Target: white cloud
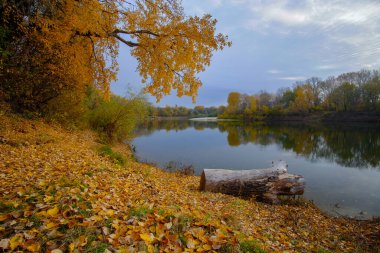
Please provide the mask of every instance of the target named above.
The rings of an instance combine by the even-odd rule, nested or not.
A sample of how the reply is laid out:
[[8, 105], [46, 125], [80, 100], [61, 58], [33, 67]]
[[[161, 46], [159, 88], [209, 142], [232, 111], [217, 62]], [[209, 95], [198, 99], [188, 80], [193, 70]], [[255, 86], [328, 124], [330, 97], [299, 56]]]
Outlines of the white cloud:
[[277, 74], [281, 73], [281, 71], [276, 69], [271, 69], [267, 71], [267, 73], [272, 74]]
[[333, 69], [331, 65], [340, 65], [363, 66], [369, 62], [378, 62], [380, 54], [380, 0], [336, 0], [332, 1], [320, 0], [303, 0], [298, 1], [290, 0], [230, 0], [231, 3], [247, 6], [250, 11], [250, 16], [245, 22], [245, 28], [257, 32], [269, 35], [275, 33], [279, 35], [309, 38], [315, 38], [322, 42], [314, 51], [308, 51], [312, 58], [328, 58], [331, 64], [318, 67], [322, 70]]
[[303, 76], [289, 76], [285, 77], [281, 77], [277, 79], [283, 80], [296, 81], [304, 80], [307, 79]]
[[208, 0], [211, 4], [212, 5], [215, 7], [220, 7], [222, 4], [222, 0]]
[[317, 66], [317, 69], [324, 70], [336, 69], [338, 67], [334, 65], [325, 64], [327, 65], [321, 65]]
[[[362, 26], [369, 30], [372, 27], [379, 27], [380, 13], [380, 5], [379, 1], [373, 0], [364, 0], [360, 1], [354, 0], [338, 0], [334, 1], [314, 0], [295, 1], [293, 0], [274, 0], [270, 1], [254, 0], [247, 0], [239, 2], [250, 8], [252, 15], [252, 19], [248, 21], [248, 25], [257, 24], [252, 27], [254, 29], [271, 26], [274, 27], [280, 25], [288, 27], [315, 26], [326, 30], [333, 29], [337, 26], [348, 25]], [[236, 4], [236, 0], [230, 0]]]

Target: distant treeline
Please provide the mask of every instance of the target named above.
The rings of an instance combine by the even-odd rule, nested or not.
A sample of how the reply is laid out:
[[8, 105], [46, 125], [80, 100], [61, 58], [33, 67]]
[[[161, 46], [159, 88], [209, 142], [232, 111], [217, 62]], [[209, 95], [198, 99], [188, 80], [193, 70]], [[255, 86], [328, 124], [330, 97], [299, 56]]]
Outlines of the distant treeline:
[[257, 118], [271, 114], [275, 114], [279, 115], [283, 114], [296, 113], [306, 115], [318, 111], [341, 112], [371, 112], [380, 111], [380, 71], [362, 70], [358, 72], [345, 73], [336, 77], [332, 76], [324, 80], [317, 77], [313, 77], [302, 82], [296, 82], [292, 88], [281, 88], [274, 94], [264, 91], [254, 95], [243, 94], [236, 92], [231, 92], [228, 97], [228, 104], [225, 111], [221, 117], [228, 118], [234, 117], [239, 118]]
[[294, 84], [292, 88], [281, 88], [275, 93], [270, 93], [266, 91], [262, 91], [257, 94], [245, 94], [237, 92], [228, 93], [227, 106], [212, 107], [196, 106], [193, 109], [182, 106], [149, 107], [149, 115], [156, 117], [210, 117], [252, 119], [260, 119], [269, 115], [287, 115], [291, 114], [304, 115], [309, 115], [315, 112], [380, 112], [380, 72], [377, 70], [362, 70], [357, 72], [351, 72], [342, 74], [336, 77], [332, 76], [324, 80], [317, 77], [313, 77], [303, 81], [299, 81]]
[[171, 106], [173, 107], [166, 105], [168, 106], [162, 107], [155, 107], [151, 106], [149, 109], [149, 114], [154, 117], [216, 117], [219, 115], [223, 114], [225, 109], [225, 106], [213, 107], [195, 106], [194, 108], [189, 108], [182, 106]]

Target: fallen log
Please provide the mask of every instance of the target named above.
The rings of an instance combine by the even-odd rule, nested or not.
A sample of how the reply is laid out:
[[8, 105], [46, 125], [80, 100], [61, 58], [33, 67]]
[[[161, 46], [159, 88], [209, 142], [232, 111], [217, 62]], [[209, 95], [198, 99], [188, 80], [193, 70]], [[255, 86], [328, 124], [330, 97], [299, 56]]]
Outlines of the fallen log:
[[200, 186], [200, 190], [203, 191], [218, 192], [231, 195], [245, 197], [254, 197], [259, 200], [272, 203], [280, 203], [278, 196], [285, 195], [303, 195], [305, 183], [303, 177], [299, 175], [295, 175], [287, 173], [287, 163], [280, 161], [276, 163], [272, 162], [272, 167], [263, 169], [243, 170], [208, 169], [204, 169], [201, 176]]

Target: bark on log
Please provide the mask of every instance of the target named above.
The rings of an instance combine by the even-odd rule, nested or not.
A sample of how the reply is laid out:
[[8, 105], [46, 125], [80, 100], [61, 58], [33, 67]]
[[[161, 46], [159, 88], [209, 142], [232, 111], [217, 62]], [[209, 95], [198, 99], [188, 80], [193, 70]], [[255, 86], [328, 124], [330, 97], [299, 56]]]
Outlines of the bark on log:
[[213, 169], [204, 169], [201, 176], [200, 187], [202, 191], [218, 192], [235, 196], [250, 197], [255, 197], [260, 200], [272, 203], [278, 203], [280, 202], [278, 198], [279, 195], [303, 195], [305, 183], [302, 176], [287, 173], [287, 164], [282, 161], [274, 163], [272, 167], [264, 169], [246, 170], [235, 170]]

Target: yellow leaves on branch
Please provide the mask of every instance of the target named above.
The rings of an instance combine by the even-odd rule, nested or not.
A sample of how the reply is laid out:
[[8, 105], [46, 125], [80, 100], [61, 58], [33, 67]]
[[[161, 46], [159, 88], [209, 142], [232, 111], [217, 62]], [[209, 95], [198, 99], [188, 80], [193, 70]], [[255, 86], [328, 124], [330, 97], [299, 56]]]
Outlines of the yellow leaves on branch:
[[210, 65], [211, 58], [213, 50], [221, 50], [226, 46], [231, 46], [227, 36], [220, 34], [215, 34], [215, 30], [216, 20], [209, 15], [205, 15], [202, 17], [186, 17], [181, 6], [175, 1], [156, 0], [158, 1], [143, 1], [139, 2], [138, 7], [127, 16], [127, 21], [122, 28], [128, 31], [140, 31], [141, 33], [132, 33], [131, 38], [136, 39], [138, 46], [134, 47], [131, 54], [139, 60], [138, 70], [143, 79], [143, 82], [148, 84], [146, 91], [155, 96], [158, 100], [164, 95], [169, 94], [172, 89], [177, 90], [177, 95], [181, 96], [185, 95], [195, 97], [201, 84], [200, 80], [196, 76], [197, 73], [204, 71], [206, 66]]
[[[110, 83], [115, 80], [118, 69], [117, 59], [119, 51], [119, 42], [131, 47], [131, 55], [139, 61], [137, 68], [145, 85], [145, 91], [159, 99], [175, 90], [178, 96], [191, 96], [194, 100], [202, 83], [196, 75], [210, 65], [212, 52], [231, 45], [226, 35], [216, 33], [216, 20], [209, 15], [190, 17], [186, 16], [179, 0], [142, 0], [132, 1], [120, 0], [110, 1], [90, 0], [84, 1], [69, 0], [65, 1], [42, 1], [35, 7], [32, 0], [23, 7], [24, 11], [11, 1], [5, 1], [5, 5], [15, 11], [4, 17], [6, 25], [17, 15], [19, 24], [5, 28], [13, 32], [12, 38], [13, 44], [9, 48], [11, 55], [4, 65], [7, 69], [3, 78], [12, 89], [4, 91], [19, 99], [16, 103], [34, 103], [33, 107], [39, 107], [64, 92], [73, 91], [77, 94], [84, 91], [85, 87], [93, 85], [103, 92], [106, 98], [110, 96]], [[28, 68], [20, 70], [10, 63], [17, 63]]]

